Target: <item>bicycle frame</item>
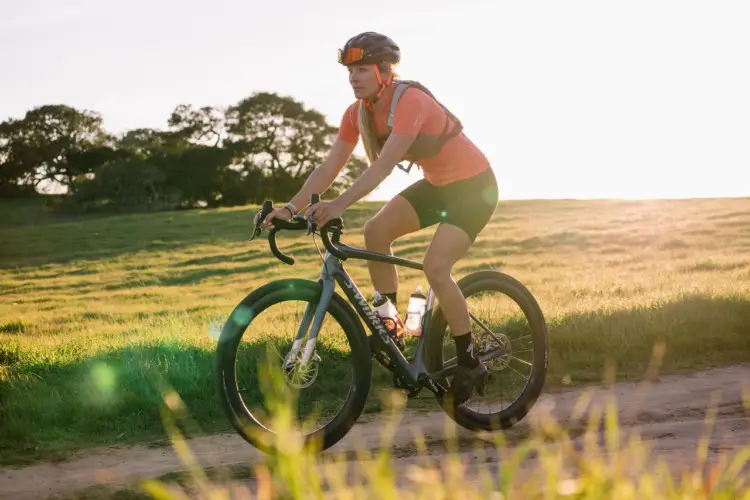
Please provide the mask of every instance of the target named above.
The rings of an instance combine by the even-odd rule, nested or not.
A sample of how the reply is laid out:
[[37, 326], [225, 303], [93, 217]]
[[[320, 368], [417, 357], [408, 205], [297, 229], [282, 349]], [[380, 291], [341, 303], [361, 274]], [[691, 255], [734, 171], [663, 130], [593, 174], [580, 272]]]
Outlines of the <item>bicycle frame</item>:
[[[379, 350], [384, 350], [391, 362], [390, 369], [404, 381], [405, 386], [412, 390], [418, 390], [425, 386], [438, 395], [446, 391], [437, 380], [450, 375], [455, 367], [455, 362], [434, 374], [428, 372], [425, 365], [424, 354], [425, 345], [430, 331], [430, 319], [436, 297], [431, 289], [428, 293], [425, 314], [422, 321], [422, 335], [418, 338], [414, 360], [410, 363], [393, 341], [378, 316], [363, 296], [356, 284], [346, 271], [340, 259], [326, 251], [321, 274], [318, 280], [322, 285], [322, 291], [318, 305], [310, 304], [306, 309], [292, 347], [293, 353], [301, 348], [304, 337], [308, 337], [300, 363], [305, 366], [312, 357], [320, 328], [329, 303], [338, 283], [354, 308], [373, 334], [368, 336], [374, 354]], [[416, 269], [423, 270], [422, 264], [411, 260], [362, 250], [338, 244], [346, 249], [347, 255], [351, 257], [391, 263]], [[373, 346], [372, 341], [373, 335], [377, 340], [378, 350]], [[309, 335], [305, 335], [312, 322]]]

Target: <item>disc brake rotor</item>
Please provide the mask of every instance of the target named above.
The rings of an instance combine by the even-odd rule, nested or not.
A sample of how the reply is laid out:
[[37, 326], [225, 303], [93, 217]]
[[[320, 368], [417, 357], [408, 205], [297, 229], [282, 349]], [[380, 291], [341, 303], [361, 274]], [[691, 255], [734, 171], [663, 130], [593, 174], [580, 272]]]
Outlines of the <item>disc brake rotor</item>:
[[310, 387], [315, 381], [317, 377], [321, 360], [320, 356], [315, 352], [306, 366], [301, 365], [303, 350], [296, 350], [289, 353], [284, 360], [283, 367], [284, 375], [288, 385], [296, 389], [302, 389]]
[[489, 335], [485, 334], [480, 342], [481, 350], [480, 352], [487, 352], [495, 350], [499, 347], [503, 348], [504, 353], [485, 362], [486, 368], [500, 371], [504, 370], [509, 366], [512, 356], [512, 346], [509, 337], [502, 333], [497, 332], [493, 332], [493, 335], [498, 339], [496, 339]]

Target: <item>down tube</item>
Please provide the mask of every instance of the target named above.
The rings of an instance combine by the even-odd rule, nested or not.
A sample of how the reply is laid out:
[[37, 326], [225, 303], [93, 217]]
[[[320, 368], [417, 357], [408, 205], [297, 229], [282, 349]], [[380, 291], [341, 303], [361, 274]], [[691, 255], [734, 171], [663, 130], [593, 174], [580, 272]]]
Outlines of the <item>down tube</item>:
[[356, 285], [346, 273], [342, 269], [335, 272], [335, 278], [355, 307], [360, 316], [372, 331], [374, 328], [376, 334], [384, 345], [386, 354], [389, 356], [394, 365], [394, 371], [405, 380], [411, 383], [416, 383], [416, 379], [408, 368], [408, 362], [404, 356], [403, 352], [397, 347], [386, 330], [381, 325], [374, 312], [360, 292]]
[[377, 328], [377, 322], [375, 316], [376, 313], [372, 310], [356, 285], [343, 269], [337, 269], [334, 272], [335, 281], [339, 283], [345, 293], [355, 307], [354, 307], [371, 330], [372, 331], [374, 325], [377, 335], [386, 343], [391, 338], [383, 328]]

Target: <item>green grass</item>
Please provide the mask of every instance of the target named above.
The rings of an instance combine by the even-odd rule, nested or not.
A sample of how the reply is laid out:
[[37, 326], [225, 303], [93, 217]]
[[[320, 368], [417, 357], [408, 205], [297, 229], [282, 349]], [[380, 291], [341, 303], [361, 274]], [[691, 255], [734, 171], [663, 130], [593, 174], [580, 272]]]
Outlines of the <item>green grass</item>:
[[[6, 463], [41, 456], [53, 456], [89, 446], [165, 438], [159, 417], [160, 391], [164, 384], [176, 388], [204, 432], [229, 429], [216, 397], [212, 375], [213, 341], [206, 332], [211, 319], [225, 317], [245, 295], [264, 282], [285, 277], [317, 278], [321, 262], [310, 236], [286, 233], [279, 236], [280, 247], [298, 261], [293, 268], [272, 258], [265, 238], [248, 243], [255, 207], [126, 215], [61, 218], [39, 211], [37, 203], [0, 204], [0, 450]], [[470, 253], [454, 270], [457, 277], [474, 270], [492, 268], [503, 270], [524, 282], [538, 298], [548, 321], [551, 343], [548, 389], [601, 381], [606, 363], [615, 367], [618, 378], [640, 378], [647, 372], [655, 344], [666, 348], [660, 372], [670, 373], [750, 361], [750, 212], [747, 199], [654, 201], [504, 201]], [[362, 225], [383, 204], [363, 203], [344, 214], [347, 244], [363, 246]], [[394, 254], [420, 260], [434, 230], [427, 229], [396, 242]], [[427, 281], [416, 271], [401, 268], [400, 308], [403, 312], [410, 291]], [[350, 261], [345, 265], [366, 295], [372, 292], [365, 262]], [[375, 367], [374, 389], [387, 388], [391, 375]], [[432, 398], [425, 392], [410, 405], [429, 406]], [[369, 410], [380, 407], [374, 396]]]

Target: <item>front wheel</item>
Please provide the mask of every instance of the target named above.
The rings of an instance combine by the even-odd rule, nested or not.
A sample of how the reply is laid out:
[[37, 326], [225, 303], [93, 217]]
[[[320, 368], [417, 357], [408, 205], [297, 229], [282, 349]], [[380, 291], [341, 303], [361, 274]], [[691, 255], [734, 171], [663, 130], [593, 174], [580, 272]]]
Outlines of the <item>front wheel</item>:
[[[320, 328], [314, 350], [308, 353], [309, 363], [303, 364], [306, 342], [309, 338], [312, 318], [323, 289], [322, 283], [299, 279], [285, 279], [266, 284], [248, 295], [233, 311], [222, 329], [215, 356], [215, 371], [221, 403], [232, 425], [243, 438], [258, 449], [270, 454], [277, 453], [279, 444], [288, 441], [289, 416], [297, 431], [301, 430], [305, 445], [326, 450], [346, 435], [362, 412], [368, 396], [372, 366], [372, 359], [366, 335], [355, 313], [342, 297], [334, 292]], [[300, 340], [295, 341], [300, 325], [305, 325], [306, 335]]]
[[[538, 398], [543, 388], [548, 366], [548, 332], [541, 308], [531, 293], [522, 283], [508, 275], [497, 271], [479, 271], [467, 275], [458, 282], [472, 317], [472, 342], [479, 357], [486, 356], [485, 364], [489, 372], [489, 380], [482, 396], [476, 394], [464, 405], [453, 406], [448, 397], [440, 401], [441, 407], [458, 424], [470, 430], [493, 430], [510, 427], [525, 417]], [[456, 365], [455, 344], [444, 316], [438, 306], [434, 312], [430, 322], [425, 355], [427, 369], [433, 373]]]

